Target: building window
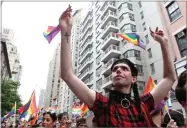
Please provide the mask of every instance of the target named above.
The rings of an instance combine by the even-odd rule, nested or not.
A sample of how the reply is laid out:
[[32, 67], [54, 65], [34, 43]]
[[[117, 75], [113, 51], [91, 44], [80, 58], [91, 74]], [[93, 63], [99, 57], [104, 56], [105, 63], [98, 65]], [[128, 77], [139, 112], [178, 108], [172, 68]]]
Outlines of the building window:
[[145, 37], [146, 42], [148, 45], [149, 41], [148, 33]]
[[170, 4], [166, 7], [167, 9], [170, 20], [172, 22], [177, 19], [177, 18], [181, 16], [181, 12], [178, 5], [176, 1], [172, 1], [174, 2], [170, 2], [172, 3]]
[[139, 8], [143, 7], [142, 6], [141, 1], [138, 2]]
[[96, 71], [96, 76], [99, 77], [101, 75], [102, 67], [101, 65]]
[[128, 41], [123, 39], [121, 42], [123, 44], [121, 45], [122, 47], [125, 46], [128, 42]]
[[120, 28], [120, 31], [123, 33], [125, 33], [125, 31], [129, 31], [136, 32], [136, 25], [130, 24], [126, 24], [124, 25]]
[[127, 2], [128, 9], [133, 11], [133, 9], [132, 4], [128, 3]]
[[136, 50], [134, 50], [134, 56], [135, 56], [137, 60], [141, 60], [140, 53], [140, 51]]
[[100, 79], [96, 82], [96, 88], [99, 90], [102, 85], [102, 78]]
[[120, 12], [123, 4], [121, 4], [118, 9], [119, 11]]
[[148, 53], [148, 57], [151, 58], [152, 58], [152, 54], [151, 49], [150, 47], [147, 51]]
[[99, 55], [96, 59], [96, 64], [99, 65], [101, 61], [101, 57], [103, 56]]
[[135, 68], [136, 67], [138, 71], [138, 75], [142, 76], [143, 74], [143, 66], [141, 65], [135, 64]]
[[131, 28], [132, 32], [136, 32], [136, 25], [131, 24]]
[[144, 17], [144, 16], [143, 12], [144, 11], [140, 12], [141, 18], [142, 20]]
[[119, 23], [124, 19], [123, 14], [119, 17]]
[[8, 29], [4, 29], [3, 33], [5, 34], [9, 34], [9, 30]]
[[154, 63], [153, 63], [150, 65], [151, 69], [151, 74], [155, 74], [155, 70]]
[[141, 25], [143, 25], [144, 32], [146, 29], [146, 27], [145, 22]]
[[136, 57], [137, 60], [141, 60], [140, 51], [136, 50], [129, 50], [123, 54], [125, 58], [134, 57]]
[[145, 82], [143, 81], [137, 81], [138, 86], [138, 90], [141, 95], [144, 91], [145, 87]]
[[130, 20], [135, 21], [134, 16], [134, 14], [129, 13], [129, 16]]
[[181, 54], [181, 57], [183, 57], [187, 55], [187, 46], [186, 33], [186, 29], [184, 29], [184, 30], [175, 35], [175, 37], [177, 41], [178, 46]]

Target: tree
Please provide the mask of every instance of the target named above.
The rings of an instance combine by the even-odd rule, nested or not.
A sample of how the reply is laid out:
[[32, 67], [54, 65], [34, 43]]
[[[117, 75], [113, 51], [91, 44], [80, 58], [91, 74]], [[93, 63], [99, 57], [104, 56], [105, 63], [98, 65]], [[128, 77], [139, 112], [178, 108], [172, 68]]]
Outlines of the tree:
[[18, 93], [18, 89], [20, 85], [20, 84], [21, 83], [17, 82], [14, 81], [10, 79], [8, 80], [3, 80], [1, 84], [1, 111], [2, 116], [6, 114], [6, 113], [10, 111], [15, 102], [16, 102], [16, 109], [17, 109], [22, 106], [21, 101], [20, 95]]

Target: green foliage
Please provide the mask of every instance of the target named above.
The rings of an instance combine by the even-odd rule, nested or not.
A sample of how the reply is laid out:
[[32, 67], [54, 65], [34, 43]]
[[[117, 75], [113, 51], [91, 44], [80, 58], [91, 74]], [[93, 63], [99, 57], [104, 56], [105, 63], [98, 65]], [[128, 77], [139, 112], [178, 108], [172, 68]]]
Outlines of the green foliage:
[[21, 101], [20, 95], [18, 93], [18, 89], [20, 85], [20, 83], [18, 82], [12, 81], [14, 80], [8, 79], [10, 80], [6, 80], [2, 81], [1, 86], [1, 112], [2, 116], [3, 116], [8, 112], [10, 111], [15, 102], [16, 102], [16, 109], [17, 109], [22, 106]]

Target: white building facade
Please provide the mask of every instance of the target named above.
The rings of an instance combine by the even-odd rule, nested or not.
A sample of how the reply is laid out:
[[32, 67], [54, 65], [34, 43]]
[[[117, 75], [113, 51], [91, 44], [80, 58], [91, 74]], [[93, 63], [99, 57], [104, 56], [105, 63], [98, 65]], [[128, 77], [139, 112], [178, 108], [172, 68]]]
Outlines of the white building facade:
[[[157, 7], [156, 2], [129, 2], [120, 2], [112, 1], [98, 2], [99, 1], [90, 3], [89, 9], [87, 14], [82, 23], [81, 30], [79, 50], [79, 70], [78, 68], [79, 73], [78, 77], [88, 85], [88, 87], [100, 92], [106, 95], [112, 84], [110, 68], [112, 63], [117, 59], [122, 58], [127, 58], [133, 62], [136, 66], [139, 72], [137, 81], [140, 93], [142, 93], [144, 89], [149, 76], [150, 74], [155, 81], [155, 83], [159, 82], [162, 78], [162, 55], [159, 43], [155, 42], [152, 38], [149, 33], [149, 26], [154, 30], [157, 26], [162, 29], [161, 19], [159, 16]], [[138, 32], [141, 38], [147, 45], [145, 50], [126, 41], [115, 35], [115, 33], [127, 33], [130, 32]]]

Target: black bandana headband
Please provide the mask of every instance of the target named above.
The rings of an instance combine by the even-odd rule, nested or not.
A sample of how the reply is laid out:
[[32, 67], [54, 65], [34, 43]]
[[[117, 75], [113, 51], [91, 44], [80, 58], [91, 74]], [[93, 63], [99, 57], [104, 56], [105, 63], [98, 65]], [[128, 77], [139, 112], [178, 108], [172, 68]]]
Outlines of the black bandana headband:
[[137, 76], [138, 75], [138, 71], [134, 64], [134, 62], [133, 64], [130, 60], [126, 59], [119, 59], [117, 60], [113, 63], [111, 67], [111, 72], [115, 65], [116, 65], [120, 63], [122, 63], [126, 64], [130, 67], [132, 75], [133, 76]]

